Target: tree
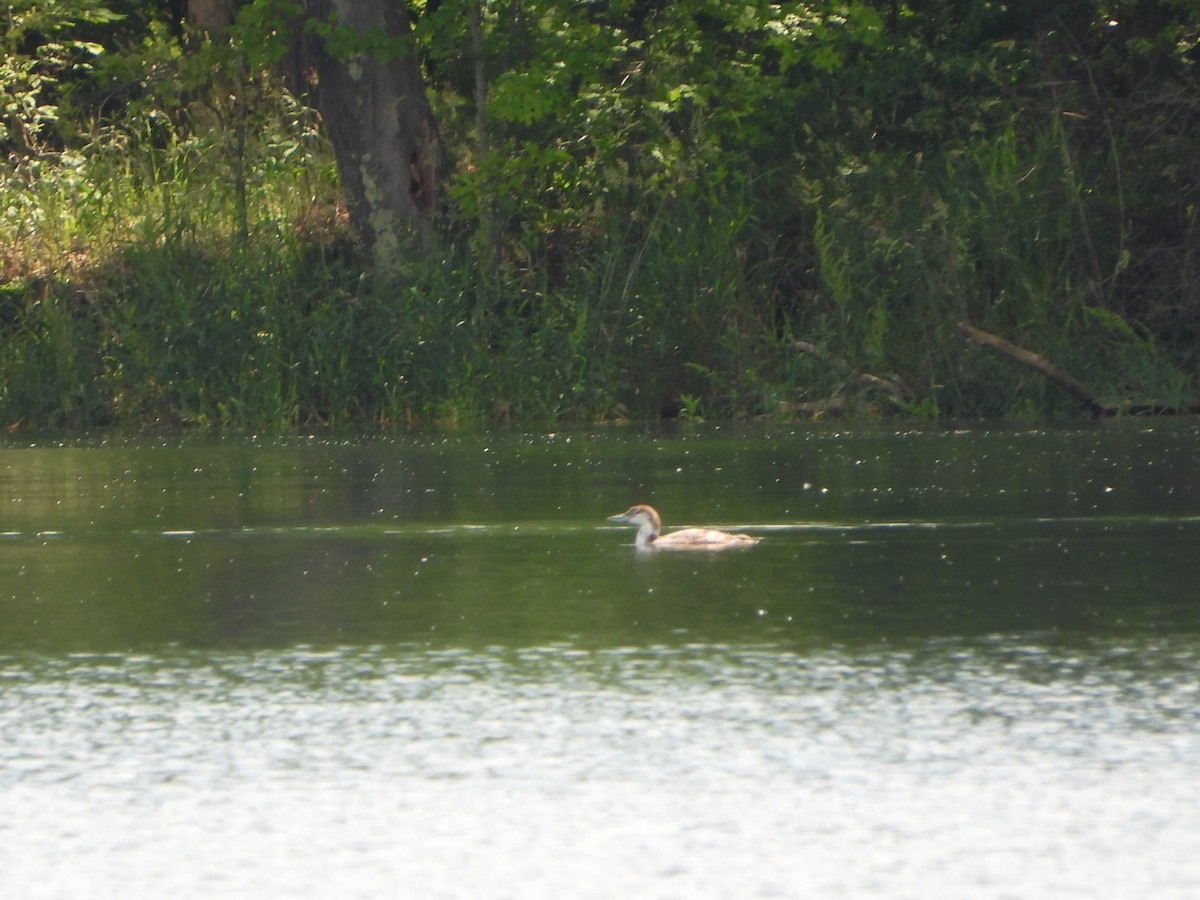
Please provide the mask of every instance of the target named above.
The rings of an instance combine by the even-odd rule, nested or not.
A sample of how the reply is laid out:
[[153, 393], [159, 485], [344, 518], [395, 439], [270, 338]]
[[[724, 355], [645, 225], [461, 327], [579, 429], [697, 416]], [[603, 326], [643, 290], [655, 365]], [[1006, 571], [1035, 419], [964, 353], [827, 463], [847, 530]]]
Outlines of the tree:
[[232, 24], [234, 17], [234, 9], [233, 0], [187, 0], [186, 7], [186, 20], [193, 28], [215, 35], [225, 31]]
[[386, 0], [307, 0], [297, 42], [301, 63], [315, 73], [317, 83], [311, 88], [331, 139], [352, 222], [377, 264], [388, 270], [401, 263], [409, 253], [430, 248], [433, 241], [433, 219], [438, 207], [444, 153], [414, 48], [410, 17], [404, 4]]

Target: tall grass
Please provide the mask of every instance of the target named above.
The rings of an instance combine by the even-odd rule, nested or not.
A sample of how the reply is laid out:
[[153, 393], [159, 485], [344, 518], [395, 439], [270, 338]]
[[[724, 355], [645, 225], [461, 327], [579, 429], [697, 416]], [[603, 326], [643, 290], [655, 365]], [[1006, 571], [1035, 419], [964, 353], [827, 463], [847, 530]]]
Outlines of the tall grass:
[[[880, 149], [849, 173], [787, 181], [778, 171], [752, 173], [645, 199], [645, 208], [598, 212], [564, 250], [553, 235], [520, 237], [537, 252], [481, 264], [470, 239], [447, 238], [439, 255], [410, 260], [385, 276], [364, 268], [341, 212], [330, 156], [307, 122], [281, 97], [276, 123], [233, 151], [219, 130], [175, 129], [151, 121], [101, 128], [82, 153], [13, 170], [4, 185], [0, 232], [0, 424], [76, 428], [119, 422], [261, 427], [303, 424], [561, 422], [683, 414], [725, 417], [790, 415], [799, 400], [826, 400], [858, 392], [847, 370], [868, 371], [904, 382], [910, 394], [860, 406], [932, 415], [1028, 415], [1075, 411], [1039, 378], [962, 343], [953, 326], [963, 318], [1046, 355], [1117, 402], [1126, 395], [1177, 403], [1196, 393], [1196, 349], [1182, 324], [1167, 344], [1120, 300], [1127, 273], [1149, 271], [1129, 259], [1129, 227], [1107, 221], [1132, 200], [1115, 192], [1114, 159], [1083, 159], [1059, 117], [1000, 126], [969, 144], [925, 156]], [[1171, 302], [1186, 308], [1195, 284], [1185, 267]], [[824, 360], [791, 349], [795, 339], [817, 342], [830, 352]]]
[[[713, 393], [718, 370], [733, 371], [726, 341], [738, 331], [738, 275], [732, 248], [697, 257], [691, 250], [710, 227], [675, 215], [643, 235], [612, 227], [601, 254], [605, 266], [579, 267], [555, 285], [531, 273], [509, 272], [482, 278], [466, 251], [449, 246], [441, 258], [414, 261], [385, 279], [364, 270], [335, 213], [314, 224], [310, 205], [283, 202], [300, 191], [274, 183], [275, 196], [258, 195], [248, 234], [238, 237], [232, 194], [194, 168], [174, 163], [151, 172], [109, 169], [83, 169], [86, 191], [81, 203], [41, 203], [45, 211], [76, 209], [92, 221], [43, 231], [60, 246], [38, 249], [42, 259], [73, 251], [79, 264], [44, 280], [30, 267], [14, 276], [4, 296], [0, 373], [0, 420], [43, 427], [84, 426], [114, 422], [248, 426], [362, 422], [475, 424], [493, 421], [576, 421], [629, 416], [655, 416], [683, 391]], [[74, 232], [88, 237], [71, 245]]]
[[1104, 160], [1066, 166], [1072, 139], [1055, 116], [1023, 132], [1013, 123], [960, 149], [930, 159], [879, 155], [849, 179], [822, 183], [823, 201], [813, 235], [823, 301], [822, 312], [810, 325], [829, 347], [859, 368], [901, 378], [915, 389], [922, 411], [990, 416], [1067, 411], [1071, 404], [1033, 374], [963, 345], [953, 326], [964, 319], [1042, 353], [1117, 402], [1130, 389], [1177, 404], [1196, 391], [1194, 346], [1163, 347], [1145, 330], [1128, 323], [1114, 307], [1126, 248], [1117, 196]]

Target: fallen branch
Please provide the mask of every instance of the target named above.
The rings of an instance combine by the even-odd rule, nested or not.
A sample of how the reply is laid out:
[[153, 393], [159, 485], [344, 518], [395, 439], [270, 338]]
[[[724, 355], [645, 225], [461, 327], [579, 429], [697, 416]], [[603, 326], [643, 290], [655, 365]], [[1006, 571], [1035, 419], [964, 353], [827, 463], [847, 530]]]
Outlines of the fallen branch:
[[998, 336], [974, 327], [965, 322], [959, 322], [955, 328], [966, 339], [986, 347], [1032, 369], [1086, 405], [1096, 418], [1116, 415], [1116, 408], [1102, 402], [1091, 389], [1040, 355], [1011, 343]]
[[810, 342], [804, 341], [794, 341], [792, 347], [817, 359], [850, 372], [856, 384], [861, 388], [876, 388], [882, 390], [900, 400], [906, 400], [911, 396], [911, 392], [901, 381], [890, 379], [870, 373], [856, 370], [840, 357], [823, 350]]

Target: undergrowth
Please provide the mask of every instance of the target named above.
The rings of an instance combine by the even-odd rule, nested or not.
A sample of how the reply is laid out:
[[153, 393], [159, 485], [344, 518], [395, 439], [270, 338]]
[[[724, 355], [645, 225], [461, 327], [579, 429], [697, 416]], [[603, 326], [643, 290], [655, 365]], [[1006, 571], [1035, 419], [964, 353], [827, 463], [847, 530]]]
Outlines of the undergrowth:
[[[1016, 16], [1011, 41], [948, 32], [935, 40], [859, 5], [859, 28], [822, 31], [836, 58], [798, 50], [786, 73], [749, 43], [715, 43], [741, 62], [724, 71], [666, 41], [667, 64], [612, 70], [606, 43], [578, 50], [579, 92], [540, 93], [571, 35], [615, 35], [615, 30], [524, 36], [543, 49], [526, 74], [537, 90], [511, 95], [525, 80], [495, 79], [493, 153], [476, 158], [473, 112], [447, 78], [439, 96], [448, 143], [457, 155], [439, 249], [377, 273], [365, 263], [341, 209], [334, 163], [313, 112], [227, 47], [192, 56], [161, 29], [139, 54], [112, 54], [103, 73], [128, 96], [49, 142], [56, 111], [39, 104], [9, 136], [0, 195], [0, 422], [10, 427], [84, 428], [118, 423], [251, 427], [308, 425], [554, 423], [668, 416], [734, 418], [833, 414], [998, 417], [1080, 415], [1080, 407], [1034, 372], [964, 342], [954, 327], [963, 320], [1047, 357], [1111, 402], [1185, 408], [1200, 394], [1200, 103], [1191, 89], [1194, 26], [1164, 50], [1131, 42], [1117, 54], [1107, 28], [1078, 27], [1098, 45], [1086, 53], [1058, 26], [1026, 36]], [[42, 99], [38, 63], [14, 38], [0, 74], [9, 96]], [[683, 18], [672, 27], [728, 36], [713, 18]], [[467, 63], [450, 40], [439, 63], [448, 74]], [[65, 47], [57, 72], [88, 49]], [[1172, 61], [1157, 74], [1141, 71], [1153, 58]], [[588, 139], [557, 130], [573, 122]], [[635, 61], [640, 43], [620, 42]]]

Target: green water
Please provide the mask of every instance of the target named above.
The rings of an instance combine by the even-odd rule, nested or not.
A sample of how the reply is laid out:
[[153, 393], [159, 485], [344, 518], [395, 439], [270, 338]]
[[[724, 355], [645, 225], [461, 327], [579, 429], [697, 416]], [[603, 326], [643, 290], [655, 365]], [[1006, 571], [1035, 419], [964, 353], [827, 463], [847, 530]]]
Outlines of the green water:
[[[773, 428], [329, 437], [179, 436], [9, 443], [0, 450], [0, 732], [0, 894], [17, 897], [312, 897], [336, 883], [338, 897], [392, 896], [398, 883], [420, 896], [963, 896], [1186, 897], [1200, 878], [1192, 823], [1200, 795], [1200, 428], [1122, 422], [1068, 430], [973, 429], [908, 432]], [[751, 550], [709, 555], [636, 553], [631, 530], [605, 521], [636, 501], [656, 504], [669, 527], [697, 523], [751, 531], [763, 539]]]
[[[207, 647], [414, 642], [436, 646], [535, 645], [562, 640], [603, 647], [701, 641], [778, 641], [801, 646], [830, 639], [860, 641], [1012, 631], [1192, 630], [1198, 624], [1193, 592], [1200, 500], [1195, 431], [1124, 426], [1063, 433], [1009, 432], [853, 435], [830, 431], [650, 435], [630, 433], [265, 441], [242, 438], [20, 447], [0, 451], [6, 501], [0, 539], [0, 651], [122, 651], [165, 646]], [[630, 551], [631, 532], [607, 525], [604, 518], [634, 502], [653, 502], [670, 524], [713, 524], [755, 531], [764, 539], [751, 553], [641, 558]]]

